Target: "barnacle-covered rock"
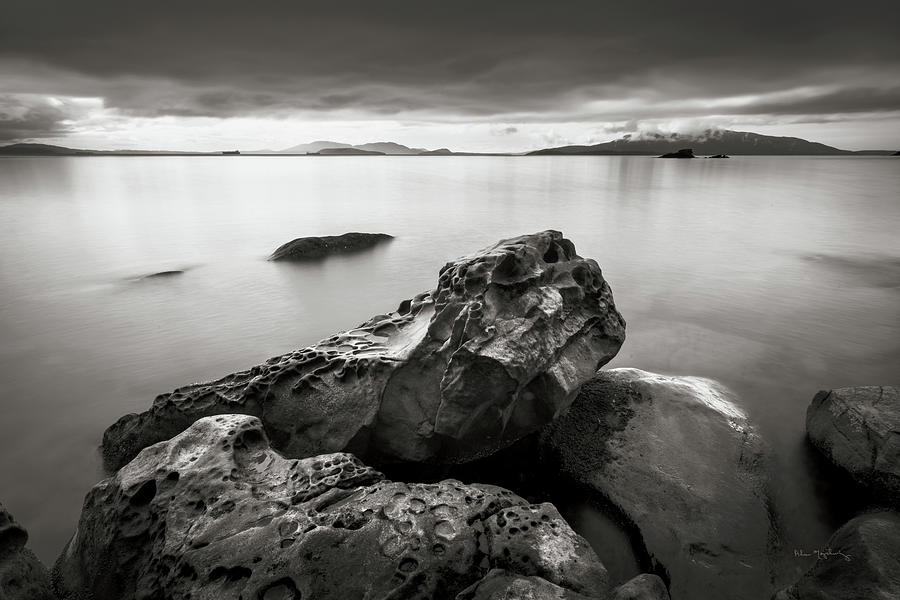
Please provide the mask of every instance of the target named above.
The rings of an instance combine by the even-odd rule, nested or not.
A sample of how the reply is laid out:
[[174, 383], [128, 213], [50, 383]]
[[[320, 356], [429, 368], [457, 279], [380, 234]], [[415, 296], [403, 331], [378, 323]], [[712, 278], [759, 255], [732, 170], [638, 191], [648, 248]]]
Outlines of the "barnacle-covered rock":
[[573, 532], [551, 504], [532, 504], [503, 488], [447, 480], [432, 484], [393, 483], [349, 454], [339, 453], [289, 460], [271, 449], [260, 420], [243, 414], [204, 417], [174, 439], [148, 447], [113, 477], [96, 485], [86, 498], [78, 529], [56, 564], [54, 576], [63, 599], [128, 600], [143, 598], [210, 600], [223, 598], [272, 599], [422, 598], [451, 600], [496, 569], [595, 598], [605, 598], [608, 591], [606, 570], [585, 540]]
[[346, 450], [361, 457], [415, 461], [462, 462], [483, 456], [508, 445], [552, 420], [571, 403], [579, 387], [616, 354], [624, 339], [625, 325], [596, 261], [579, 257], [572, 243], [554, 230], [505, 240], [443, 266], [436, 289], [402, 302], [395, 313], [376, 316], [356, 328], [211, 383], [194, 384], [157, 397], [149, 411], [125, 416], [106, 431], [103, 444], [108, 466], [118, 468], [144, 447], [178, 434], [200, 417], [226, 413], [252, 414], [261, 418], [276, 449], [296, 458]]

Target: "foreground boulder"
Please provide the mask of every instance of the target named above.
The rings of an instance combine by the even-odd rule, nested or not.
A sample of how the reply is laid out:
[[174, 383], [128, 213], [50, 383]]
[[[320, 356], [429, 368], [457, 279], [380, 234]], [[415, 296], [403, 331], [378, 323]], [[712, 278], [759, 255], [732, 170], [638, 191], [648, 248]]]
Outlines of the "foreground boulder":
[[402, 303], [395, 313], [376, 316], [357, 328], [211, 383], [192, 385], [158, 397], [146, 413], [125, 416], [105, 432], [103, 446], [109, 467], [118, 468], [144, 447], [177, 434], [202, 416], [237, 412], [259, 416], [276, 448], [290, 456], [299, 457], [346, 450], [368, 460], [464, 462], [493, 452], [540, 428], [569, 406], [579, 387], [616, 354], [624, 339], [625, 325], [597, 263], [577, 256], [573, 244], [554, 230], [504, 241], [442, 267], [437, 287]]
[[714, 381], [693, 377], [669, 377], [632, 369], [617, 369], [601, 372], [583, 388], [567, 413], [550, 425], [541, 437], [545, 460], [556, 465], [563, 475], [589, 488], [613, 504], [634, 527], [657, 567], [669, 573], [671, 598], [678, 600], [701, 598], [757, 599], [770, 594], [770, 578], [766, 557], [772, 529], [765, 500], [761, 442], [742, 413], [732, 402], [731, 393]]
[[663, 581], [658, 576], [651, 574], [642, 574], [637, 576], [613, 590], [611, 600], [669, 600], [670, 598], [668, 591]]
[[336, 236], [312, 237], [298, 238], [284, 244], [275, 250], [268, 260], [275, 261], [298, 261], [323, 258], [330, 255], [354, 252], [364, 250], [386, 241], [393, 239], [393, 236], [381, 233], [365, 233], [351, 232]]
[[900, 514], [892, 511], [885, 511], [866, 514], [853, 519], [838, 529], [828, 542], [826, 548], [802, 552], [815, 562], [808, 572], [794, 585], [776, 594], [773, 600], [895, 600], [900, 597]]
[[26, 530], [17, 523], [0, 503], [0, 600], [50, 600], [54, 597], [51, 591], [49, 573], [32, 551], [25, 547], [28, 537]]
[[848, 472], [854, 479], [877, 495], [887, 499], [896, 506], [900, 506], [900, 387], [863, 386], [821, 391], [814, 398], [807, 411], [806, 424], [809, 438], [813, 445], [834, 464]]
[[441, 599], [510, 597], [490, 593], [527, 584], [537, 589], [560, 589], [561, 598], [607, 598], [607, 572], [585, 540], [573, 532], [551, 504], [531, 504], [509, 491], [491, 485], [466, 485], [452, 479], [433, 484], [409, 484], [389, 481], [348, 454], [330, 454], [298, 460], [287, 460], [270, 448], [260, 420], [243, 414], [202, 418], [179, 436], [146, 449], [114, 476], [96, 485], [87, 496], [77, 530], [53, 570], [61, 598], [104, 600], [146, 598], [209, 600], [222, 598], [279, 599], [421, 598]]

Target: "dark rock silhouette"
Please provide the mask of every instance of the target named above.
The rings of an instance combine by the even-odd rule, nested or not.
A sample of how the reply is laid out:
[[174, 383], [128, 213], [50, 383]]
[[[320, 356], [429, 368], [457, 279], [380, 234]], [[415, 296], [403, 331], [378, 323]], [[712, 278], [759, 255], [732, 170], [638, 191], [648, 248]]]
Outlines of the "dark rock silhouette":
[[375, 316], [361, 326], [214, 382], [192, 385], [158, 397], [147, 412], [125, 416], [105, 432], [103, 446], [108, 466], [116, 468], [131, 459], [140, 449], [181, 432], [202, 416], [238, 412], [260, 416], [276, 448], [294, 457], [348, 450], [367, 460], [457, 463], [487, 455], [539, 429], [569, 406], [580, 386], [619, 351], [626, 328], [597, 262], [579, 257], [572, 243], [553, 230], [503, 241], [443, 266], [436, 288], [401, 303], [396, 313]]
[[689, 148], [683, 148], [685, 149], [680, 149], [675, 152], [672, 152], [661, 155], [659, 158], [685, 158], [689, 159], [696, 158], [693, 153], [693, 150]]
[[162, 271], [154, 273], [139, 278], [143, 280], [150, 279], [156, 279], [169, 278], [184, 274], [186, 271], [178, 269], [180, 270], [170, 270]]
[[318, 259], [333, 255], [359, 251], [371, 248], [383, 242], [392, 240], [393, 236], [381, 233], [366, 233], [350, 232], [337, 236], [309, 237], [298, 238], [284, 244], [275, 250], [268, 259], [275, 261], [292, 261]]
[[775, 594], [772, 600], [809, 600], [832, 599], [886, 600], [900, 598], [900, 514], [892, 511], [882, 511], [865, 514], [854, 518], [837, 530], [822, 549], [797, 549], [812, 565], [797, 583]]
[[704, 597], [754, 600], [769, 593], [767, 556], [773, 527], [768, 514], [761, 440], [735, 403], [732, 393], [717, 383], [704, 378], [663, 376], [634, 369], [602, 371], [582, 389], [567, 413], [546, 427], [542, 434], [543, 460], [570, 479], [594, 491], [617, 508], [625, 521], [633, 524], [642, 544], [657, 564], [653, 572], [668, 572], [671, 593], [673, 600], [691, 600]]
[[888, 386], [861, 386], [822, 391], [816, 395], [807, 410], [806, 424], [809, 441], [830, 461], [847, 472], [859, 483], [879, 497], [900, 505], [900, 388]]
[[50, 600], [56, 597], [51, 592], [50, 576], [48, 571], [31, 550], [25, 547], [29, 536], [25, 529], [15, 521], [0, 503], [0, 600]]
[[77, 529], [53, 570], [63, 599], [97, 599], [140, 598], [311, 598], [325, 600], [359, 598], [490, 598], [478, 589], [482, 586], [501, 591], [523, 582], [535, 589], [560, 590], [599, 600], [608, 596], [608, 573], [588, 543], [570, 528], [551, 504], [532, 504], [504, 488], [447, 480], [432, 484], [394, 483], [348, 454], [337, 453], [289, 461], [271, 449], [261, 422], [254, 417], [231, 414], [201, 419], [175, 438], [146, 449], [114, 476], [99, 483], [88, 493]]

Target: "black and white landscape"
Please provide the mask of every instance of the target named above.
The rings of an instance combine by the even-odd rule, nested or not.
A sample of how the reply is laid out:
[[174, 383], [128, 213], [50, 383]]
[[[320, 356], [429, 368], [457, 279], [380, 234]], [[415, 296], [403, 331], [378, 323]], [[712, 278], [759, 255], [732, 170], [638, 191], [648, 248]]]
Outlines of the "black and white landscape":
[[30, 2], [12, 0], [0, 20], [0, 514], [0, 600], [315, 599], [799, 600], [900, 598], [900, 136], [900, 51], [897, 2], [738, 5], [733, 3], [467, 2]]

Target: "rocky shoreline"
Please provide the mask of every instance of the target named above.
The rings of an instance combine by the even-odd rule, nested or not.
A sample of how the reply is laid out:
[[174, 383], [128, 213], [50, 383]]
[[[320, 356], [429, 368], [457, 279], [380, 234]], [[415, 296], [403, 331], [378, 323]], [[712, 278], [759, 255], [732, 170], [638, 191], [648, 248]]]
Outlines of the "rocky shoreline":
[[[900, 391], [889, 387], [846, 388], [816, 394], [806, 416], [810, 443], [873, 498], [865, 511], [838, 530], [812, 568], [798, 582], [778, 591], [771, 562], [783, 552], [766, 485], [766, 446], [730, 391], [708, 378], [664, 376], [635, 369], [598, 370], [615, 356], [625, 339], [625, 324], [597, 262], [577, 255], [574, 245], [555, 230], [509, 239], [451, 262], [440, 271], [437, 286], [354, 328], [247, 370], [158, 396], [146, 412], [123, 417], [105, 432], [102, 448], [111, 475], [88, 492], [76, 530], [50, 573], [26, 547], [27, 533], [0, 505], [0, 597], [14, 599], [104, 600], [153, 599], [443, 598], [461, 600], [528, 598], [642, 600], [712, 598], [900, 598]], [[597, 548], [572, 528], [554, 504], [568, 493], [598, 504], [619, 524], [631, 547]], [[632, 552], [642, 573], [626, 581], [612, 581], [599, 555]]]

